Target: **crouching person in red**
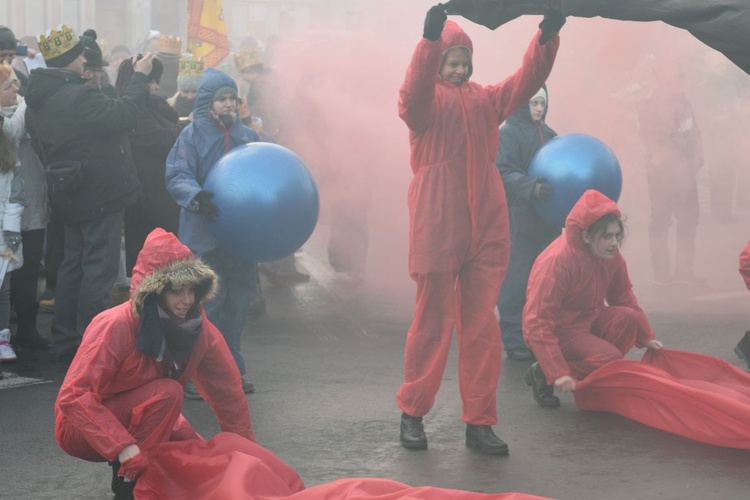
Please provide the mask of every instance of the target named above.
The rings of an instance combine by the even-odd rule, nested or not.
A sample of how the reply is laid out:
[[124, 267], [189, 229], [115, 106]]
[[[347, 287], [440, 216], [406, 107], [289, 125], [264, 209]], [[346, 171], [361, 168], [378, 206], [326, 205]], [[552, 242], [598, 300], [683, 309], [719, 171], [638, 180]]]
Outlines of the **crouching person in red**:
[[171, 233], [156, 228], [147, 238], [133, 269], [130, 301], [97, 315], [86, 330], [80, 347], [68, 371], [55, 404], [55, 434], [58, 445], [69, 455], [89, 461], [109, 461], [113, 469], [112, 487], [116, 499], [131, 498], [135, 481], [148, 465], [148, 447], [167, 441], [203, 439], [181, 414], [184, 386], [191, 378], [214, 412], [222, 430], [235, 433], [254, 441], [247, 401], [242, 389], [239, 371], [221, 334], [206, 318], [201, 304], [214, 294], [218, 284], [216, 274], [198, 259]]
[[526, 374], [526, 383], [532, 386], [534, 398], [541, 406], [558, 407], [561, 401], [553, 394], [554, 388], [566, 392], [574, 390], [577, 382], [604, 364], [623, 358], [634, 346], [658, 349], [662, 347], [638, 302], [633, 292], [625, 261], [619, 251], [624, 234], [621, 212], [613, 201], [597, 191], [589, 189], [577, 202], [566, 219], [565, 231], [538, 257], [532, 269], [527, 290], [527, 301], [523, 315], [523, 338], [538, 360]]

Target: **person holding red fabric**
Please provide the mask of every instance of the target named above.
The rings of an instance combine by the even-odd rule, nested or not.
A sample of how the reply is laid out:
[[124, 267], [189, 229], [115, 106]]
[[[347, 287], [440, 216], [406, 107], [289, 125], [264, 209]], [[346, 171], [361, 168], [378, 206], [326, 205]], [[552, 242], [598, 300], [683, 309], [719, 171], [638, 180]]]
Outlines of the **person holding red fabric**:
[[565, 230], [537, 259], [531, 271], [523, 317], [523, 332], [525, 341], [538, 360], [525, 374], [527, 385], [532, 386], [534, 399], [543, 407], [558, 407], [561, 401], [553, 394], [554, 388], [566, 392], [574, 390], [577, 382], [604, 364], [623, 358], [634, 345], [658, 350], [662, 347], [638, 302], [633, 292], [625, 261], [619, 251], [625, 230], [618, 205], [598, 191], [588, 189], [573, 207], [566, 220]]
[[[749, 291], [750, 289], [750, 240], [739, 255], [739, 271]], [[750, 331], [747, 331], [742, 339], [738, 343], [734, 350], [736, 354], [740, 359], [744, 360], [749, 370], [750, 370]]]
[[408, 195], [410, 226], [409, 272], [417, 284], [416, 306], [412, 324], [407, 335], [404, 359], [404, 382], [397, 394], [397, 403], [402, 412], [399, 442], [407, 449], [427, 449], [427, 441], [422, 419], [432, 408], [446, 364], [454, 325], [457, 331], [459, 350], [459, 382], [463, 406], [462, 420], [466, 423], [466, 446], [487, 454], [508, 454], [508, 445], [496, 436], [491, 426], [497, 423], [496, 390], [500, 371], [502, 350], [499, 327], [494, 315], [494, 308], [508, 264], [509, 244], [507, 208], [502, 180], [493, 163], [497, 152], [499, 125], [532, 97], [549, 76], [559, 45], [558, 31], [565, 21], [559, 0], [546, 13], [539, 32], [531, 41], [520, 69], [500, 84], [484, 87], [469, 81], [472, 71], [472, 42], [460, 26], [447, 20], [444, 4], [436, 5], [428, 11], [422, 40], [418, 43], [400, 91], [399, 114], [409, 128], [413, 176]]
[[116, 499], [131, 498], [135, 481], [148, 465], [148, 447], [167, 441], [204, 440], [181, 414], [184, 385], [192, 378], [213, 410], [223, 432], [233, 432], [254, 442], [248, 405], [242, 387], [239, 371], [221, 334], [206, 318], [201, 304], [212, 297], [217, 287], [217, 275], [192, 254], [173, 234], [157, 228], [147, 237], [133, 271], [130, 300], [96, 316], [84, 333], [82, 343], [66, 375], [55, 404], [55, 435], [58, 445], [69, 455], [89, 461], [109, 461], [113, 469], [112, 487]]

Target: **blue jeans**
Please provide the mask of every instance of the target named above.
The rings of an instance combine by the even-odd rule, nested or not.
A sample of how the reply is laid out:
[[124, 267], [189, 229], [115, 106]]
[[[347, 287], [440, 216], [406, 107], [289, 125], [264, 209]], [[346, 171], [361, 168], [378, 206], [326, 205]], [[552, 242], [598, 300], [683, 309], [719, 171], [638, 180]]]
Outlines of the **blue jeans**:
[[219, 277], [219, 283], [218, 292], [212, 300], [204, 305], [204, 309], [208, 318], [221, 332], [235, 360], [241, 375], [246, 373], [245, 361], [241, 351], [241, 340], [251, 303], [258, 293], [257, 282], [257, 264], [239, 259], [217, 248], [201, 256], [201, 260], [213, 269]]

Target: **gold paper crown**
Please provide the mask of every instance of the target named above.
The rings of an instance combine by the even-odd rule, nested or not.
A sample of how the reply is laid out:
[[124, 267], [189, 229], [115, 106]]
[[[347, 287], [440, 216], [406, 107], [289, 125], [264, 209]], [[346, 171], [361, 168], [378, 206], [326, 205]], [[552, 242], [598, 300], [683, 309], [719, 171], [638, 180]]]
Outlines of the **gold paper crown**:
[[181, 76], [190, 76], [201, 77], [204, 69], [204, 64], [202, 59], [194, 59], [191, 54], [183, 54], [179, 62], [178, 75]]
[[158, 52], [166, 54], [178, 55], [182, 53], [182, 41], [181, 37], [177, 36], [165, 35], [160, 35], [158, 42]]
[[258, 48], [247, 48], [234, 55], [235, 64], [239, 72], [245, 70], [255, 65], [262, 64], [262, 51]]
[[79, 38], [73, 29], [65, 25], [62, 25], [55, 29], [48, 30], [47, 35], [39, 35], [38, 44], [43, 57], [46, 61], [64, 54], [74, 48], [79, 42]]

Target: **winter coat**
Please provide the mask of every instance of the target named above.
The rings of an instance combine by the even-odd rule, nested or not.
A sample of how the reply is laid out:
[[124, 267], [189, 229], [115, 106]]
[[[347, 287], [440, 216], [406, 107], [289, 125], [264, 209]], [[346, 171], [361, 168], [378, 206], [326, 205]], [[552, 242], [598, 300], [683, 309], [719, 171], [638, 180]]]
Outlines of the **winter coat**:
[[49, 218], [49, 211], [47, 197], [47, 190], [44, 167], [38, 157], [32, 146], [30, 137], [27, 133], [25, 123], [26, 105], [23, 98], [18, 96], [19, 104], [15, 106], [3, 107], [1, 111], [5, 119], [4, 131], [9, 135], [16, 145], [18, 160], [20, 164], [20, 175], [23, 182], [23, 198], [24, 204], [21, 222], [21, 231], [45, 229]]
[[191, 203], [200, 191], [206, 178], [216, 162], [225, 154], [235, 147], [249, 143], [258, 141], [258, 135], [251, 129], [242, 124], [238, 116], [235, 123], [228, 131], [212, 119], [209, 113], [211, 102], [216, 91], [223, 87], [238, 88], [230, 75], [209, 67], [203, 74], [196, 96], [193, 122], [183, 129], [168, 156], [166, 164], [166, 182], [167, 190], [182, 208], [179, 223], [179, 238], [197, 255], [203, 255], [219, 246], [208, 228], [208, 221], [203, 215], [189, 210]]
[[529, 164], [536, 152], [549, 140], [557, 135], [544, 121], [549, 105], [545, 109], [545, 114], [540, 124], [532, 119], [528, 103], [521, 106], [506, 122], [500, 129], [500, 138], [499, 149], [495, 164], [502, 177], [507, 200], [510, 223], [511, 241], [519, 233], [540, 241], [550, 241], [560, 234], [560, 229], [550, 224], [537, 213], [532, 204], [532, 197], [537, 178], [527, 176]]
[[527, 291], [527, 301], [523, 313], [523, 334], [525, 342], [535, 354], [548, 380], [553, 380], [571, 373], [559, 347], [557, 332], [564, 331], [590, 334], [594, 323], [605, 306], [624, 306], [637, 312], [641, 328], [638, 332], [649, 332], [636, 339], [636, 346], [642, 347], [655, 337], [652, 329], [633, 292], [625, 261], [619, 252], [611, 259], [602, 259], [593, 255], [588, 246], [583, 240], [582, 233], [601, 217], [611, 213], [621, 215], [615, 203], [597, 191], [588, 190], [574, 206], [566, 220], [565, 232], [554, 241], [540, 254], [531, 270]]
[[78, 75], [66, 70], [50, 68], [40, 68], [31, 72], [26, 100], [28, 106], [26, 116], [28, 129], [35, 148], [46, 168], [55, 162], [81, 161], [81, 185], [67, 196], [63, 196], [55, 186], [49, 185], [50, 196], [68, 224], [79, 224], [122, 209], [135, 201], [139, 195], [139, 185], [132, 158], [127, 133], [133, 130], [149, 96], [147, 76], [140, 73], [134, 75], [123, 99], [112, 99], [99, 90], [89, 85]]
[[[188, 284], [196, 287], [196, 303], [211, 300], [219, 283], [214, 272], [194, 256], [173, 234], [157, 229], [149, 236], [138, 258], [131, 282], [131, 300], [97, 315], [84, 332], [82, 342], [61, 386], [55, 405], [55, 434], [59, 445], [66, 451], [64, 435], [71, 425], [86, 435], [87, 442], [101, 456], [111, 462], [123, 448], [137, 442], [123, 425], [101, 402], [106, 398], [135, 389], [155, 380], [165, 378], [162, 362], [137, 350], [138, 337], [146, 299], [153, 294], [159, 294], [169, 287], [177, 291]], [[220, 332], [205, 316], [199, 305], [202, 318], [202, 327], [184, 370], [176, 381], [184, 386], [192, 378], [217, 417], [222, 431], [233, 432], [254, 441], [247, 400], [242, 390], [239, 371]], [[134, 408], [135, 419], [139, 408]]]
[[400, 91], [399, 115], [409, 127], [413, 176], [408, 195], [410, 227], [409, 271], [411, 275], [434, 273], [457, 273], [465, 261], [481, 249], [496, 248], [497, 265], [507, 269], [509, 248], [506, 200], [501, 178], [493, 164], [497, 153], [499, 124], [531, 98], [549, 76], [559, 44], [559, 36], [555, 37], [544, 45], [539, 45], [537, 34], [531, 41], [520, 69], [500, 84], [484, 87], [469, 81], [457, 86], [439, 76], [443, 55], [450, 47], [463, 46], [472, 51], [472, 42], [456, 23], [448, 20], [439, 41], [423, 39], [418, 43]]

